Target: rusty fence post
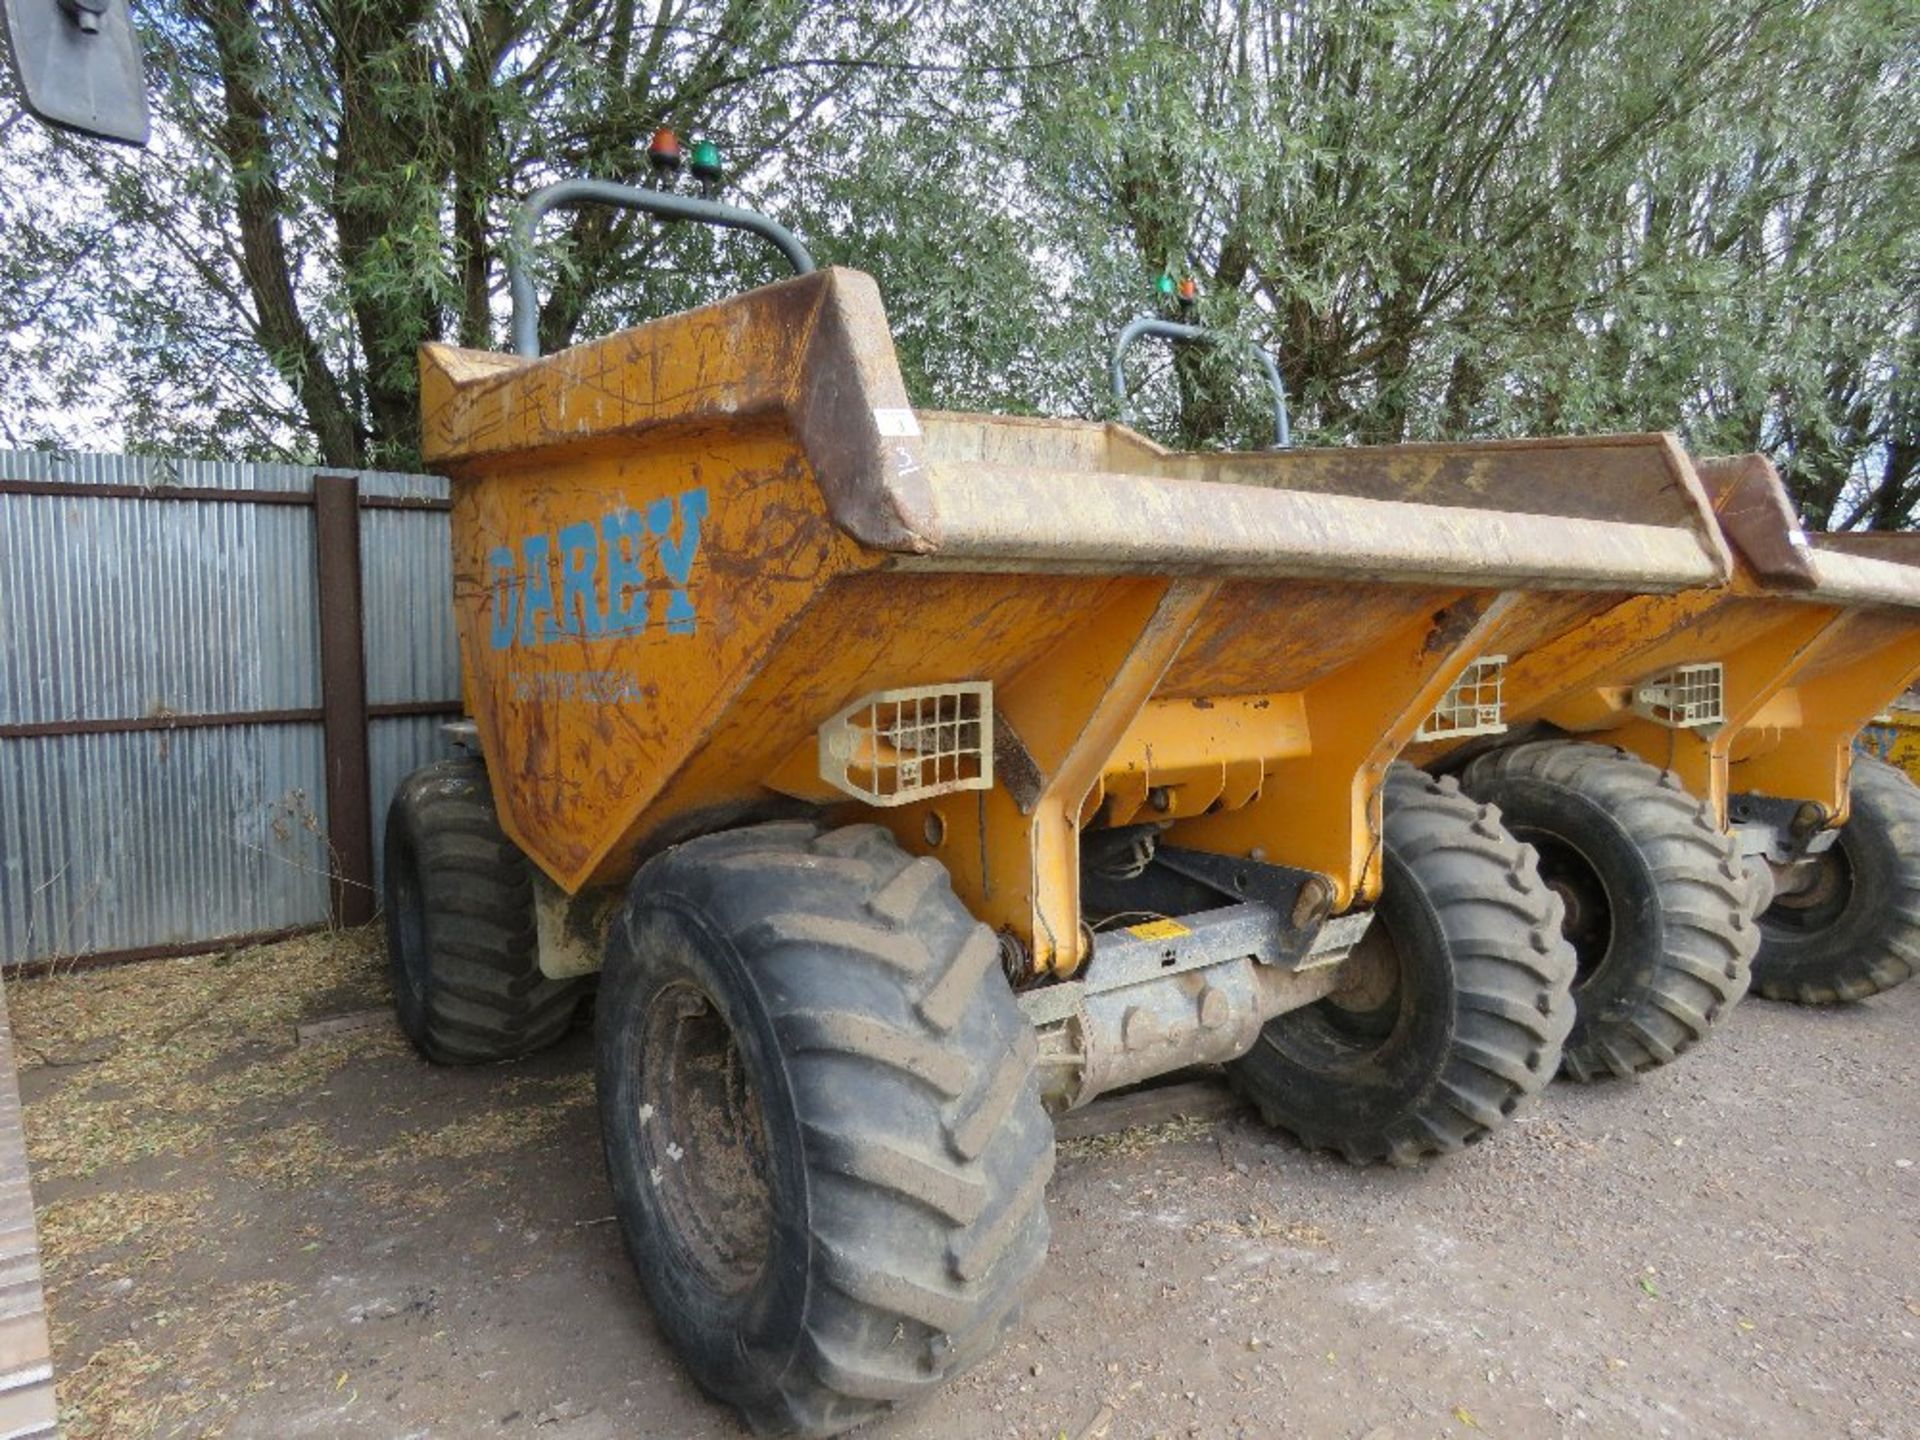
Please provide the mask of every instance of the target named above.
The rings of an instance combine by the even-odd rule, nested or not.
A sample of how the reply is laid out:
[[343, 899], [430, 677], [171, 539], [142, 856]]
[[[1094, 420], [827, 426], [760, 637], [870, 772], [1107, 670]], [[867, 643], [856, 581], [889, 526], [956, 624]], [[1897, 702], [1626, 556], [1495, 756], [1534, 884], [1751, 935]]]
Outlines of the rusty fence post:
[[330, 903], [334, 922], [351, 927], [371, 920], [375, 911], [368, 722], [361, 579], [359, 482], [357, 475], [316, 474], [314, 484], [321, 689], [327, 829], [332, 874]]

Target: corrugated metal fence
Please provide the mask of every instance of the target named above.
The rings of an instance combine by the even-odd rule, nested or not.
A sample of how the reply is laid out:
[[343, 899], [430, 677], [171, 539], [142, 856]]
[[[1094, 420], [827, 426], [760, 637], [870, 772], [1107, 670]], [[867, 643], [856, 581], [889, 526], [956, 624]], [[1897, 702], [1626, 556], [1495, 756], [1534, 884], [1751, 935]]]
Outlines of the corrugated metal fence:
[[0, 960], [8, 964], [105, 953], [163, 953], [213, 940], [369, 916], [378, 866], [377, 830], [398, 779], [449, 749], [440, 726], [459, 711], [444, 479], [425, 476], [129, 457], [0, 450]]

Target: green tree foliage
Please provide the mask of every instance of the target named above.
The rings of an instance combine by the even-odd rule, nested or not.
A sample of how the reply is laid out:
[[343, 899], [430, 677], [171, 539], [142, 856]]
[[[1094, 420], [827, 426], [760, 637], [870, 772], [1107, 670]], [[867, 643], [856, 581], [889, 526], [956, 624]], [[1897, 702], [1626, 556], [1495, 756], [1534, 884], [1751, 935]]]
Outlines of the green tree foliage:
[[[1911, 524], [1920, 489], [1913, 448], [1920, 313], [1920, 242], [1914, 197], [1920, 154], [1913, 11], [1898, 4], [1597, 4], [1587, 0], [1256, 4], [1151, 3], [1084, 8], [1010, 26], [1007, 43], [1089, 50], [1088, 70], [1029, 86], [1021, 150], [1062, 234], [1123, 233], [1131, 254], [1081, 253], [1089, 330], [1111, 322], [1131, 262], [1198, 275], [1208, 318], [1276, 349], [1307, 436], [1322, 443], [1677, 427], [1700, 452], [1767, 448], [1789, 471], [1816, 522]], [[1204, 352], [1184, 357], [1165, 392], [1165, 431], [1183, 444], [1257, 443], [1265, 425], [1257, 390]]]
[[[823, 259], [862, 266], [880, 278], [915, 398], [928, 405], [1106, 414], [1105, 352], [1162, 267], [1200, 279], [1203, 315], [1279, 356], [1303, 440], [1324, 443], [1674, 427], [1701, 453], [1763, 448], [1788, 472], [1814, 524], [1911, 526], [1920, 503], [1920, 91], [1911, 0], [1294, 0], [1081, 0], [1053, 7], [952, 0], [812, 6], [795, 0], [170, 0], [144, 10], [160, 143], [138, 160], [13, 123], [0, 136], [0, 439], [55, 443], [106, 431], [137, 447], [311, 454], [333, 464], [409, 464], [416, 452], [414, 350], [424, 338], [500, 344], [506, 224], [516, 197], [563, 175], [641, 180], [647, 136], [659, 123], [720, 140], [735, 175], [728, 193], [798, 228]], [[588, 209], [549, 221], [538, 254], [546, 346], [776, 277], [779, 265], [747, 239], [655, 229], [631, 216]], [[1143, 351], [1133, 365], [1141, 424], [1180, 445], [1259, 444], [1267, 432], [1262, 389], [1224, 353]]]
[[[717, 139], [744, 181], [745, 199], [774, 205], [793, 158], [833, 147], [833, 131], [929, 40], [920, 6], [863, 0], [823, 8], [797, 0], [343, 0], [176, 0], [140, 10], [155, 91], [156, 146], [139, 157], [13, 125], [0, 152], [9, 183], [0, 267], [21, 279], [30, 310], [4, 316], [7, 331], [33, 330], [33, 348], [12, 347], [6, 392], [31, 398], [34, 412], [9, 421], [16, 440], [56, 437], [49, 413], [91, 401], [124, 420], [134, 441], [246, 450], [295, 443], [334, 465], [409, 464], [417, 453], [416, 348], [428, 339], [488, 345], [502, 332], [503, 254], [516, 199], [549, 180], [578, 175], [633, 182], [647, 178], [647, 141], [658, 125]], [[635, 217], [592, 207], [554, 219], [542, 252], [541, 338], [550, 349], [580, 333], [775, 277], [764, 256], [695, 234], [661, 239]]]

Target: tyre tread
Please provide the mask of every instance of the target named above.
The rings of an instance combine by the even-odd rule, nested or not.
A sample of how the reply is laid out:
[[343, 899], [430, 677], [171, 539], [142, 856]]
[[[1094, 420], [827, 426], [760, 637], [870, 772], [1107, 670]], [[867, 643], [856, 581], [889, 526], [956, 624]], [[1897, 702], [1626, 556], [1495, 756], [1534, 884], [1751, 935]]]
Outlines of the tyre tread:
[[1858, 1002], [1894, 988], [1920, 975], [1920, 791], [1902, 770], [1875, 758], [1856, 755], [1852, 763], [1850, 820], [1841, 837], [1844, 844], [1856, 821], [1866, 820], [1854, 841], [1882, 848], [1893, 870], [1891, 893], [1878, 898], [1863, 934], [1852, 944], [1821, 944], [1790, 938], [1763, 924], [1760, 950], [1754, 962], [1754, 989], [1766, 998], [1816, 1006]]
[[1700, 1042], [1746, 992], [1760, 933], [1751, 918], [1751, 884], [1742, 866], [1736, 841], [1717, 826], [1710, 808], [1681, 787], [1676, 777], [1617, 747], [1568, 740], [1541, 740], [1505, 747], [1476, 758], [1462, 774], [1462, 788], [1496, 805], [1517, 785], [1545, 787], [1607, 811], [1636, 848], [1658, 895], [1661, 947], [1638, 986], [1605, 1004], [1576, 1005], [1577, 1018], [1563, 1050], [1561, 1073], [1580, 1083], [1606, 1077], [1629, 1078], [1671, 1062]]
[[[428, 1059], [440, 1064], [477, 1064], [517, 1058], [556, 1042], [567, 1030], [591, 982], [584, 978], [549, 978], [539, 968], [532, 874], [527, 860], [501, 829], [484, 766], [476, 759], [439, 760], [410, 774], [396, 792], [388, 817], [388, 874], [393, 875], [398, 845], [410, 843], [417, 863], [426, 933], [430, 936], [424, 1002], [417, 1013], [402, 1005], [402, 1025], [415, 1047]], [[397, 993], [405, 983], [398, 954], [397, 900], [390, 885], [388, 942]]]
[[1044, 1259], [1049, 1238], [1043, 1191], [1053, 1168], [1053, 1130], [1037, 1097], [1033, 1032], [997, 972], [997, 937], [964, 910], [937, 860], [909, 857], [883, 827], [862, 824], [826, 832], [806, 823], [749, 827], [686, 843], [643, 867], [617, 934], [631, 935], [633, 906], [658, 893], [689, 898], [759, 976], [791, 1087], [810, 1186], [809, 1261], [817, 1278], [793, 1351], [757, 1362], [756, 1383], [723, 1393], [762, 1432], [832, 1435], [941, 1385], [994, 1344]]
[[1229, 1075], [1269, 1124], [1291, 1133], [1305, 1149], [1337, 1151], [1352, 1163], [1412, 1166], [1431, 1156], [1455, 1153], [1487, 1136], [1551, 1079], [1572, 1018], [1573, 951], [1560, 936], [1561, 904], [1539, 879], [1531, 850], [1506, 832], [1496, 807], [1471, 799], [1450, 776], [1437, 778], [1401, 763], [1388, 771], [1385, 798], [1389, 844], [1396, 859], [1413, 873], [1454, 954], [1455, 1035], [1437, 1082], [1386, 1124], [1357, 1127], [1300, 1102], [1263, 1076], [1252, 1056], [1229, 1067]]

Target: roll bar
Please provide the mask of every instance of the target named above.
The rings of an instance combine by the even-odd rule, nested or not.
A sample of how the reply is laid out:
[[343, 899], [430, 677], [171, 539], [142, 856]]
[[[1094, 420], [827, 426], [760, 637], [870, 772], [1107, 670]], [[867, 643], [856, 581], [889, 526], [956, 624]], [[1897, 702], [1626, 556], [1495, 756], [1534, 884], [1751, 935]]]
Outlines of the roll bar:
[[550, 210], [594, 203], [634, 210], [668, 220], [682, 220], [755, 234], [776, 247], [799, 275], [810, 273], [817, 268], [808, 250], [792, 232], [762, 214], [716, 201], [603, 181], [578, 179], [556, 182], [537, 191], [525, 201], [515, 218], [507, 268], [511, 303], [511, 333], [513, 353], [535, 359], [540, 354], [537, 324], [537, 295], [527, 265], [538, 223]]
[[1110, 364], [1110, 372], [1113, 396], [1125, 413], [1127, 402], [1127, 387], [1124, 369], [1125, 354], [1140, 339], [1151, 336], [1179, 343], [1197, 343], [1241, 349], [1251, 353], [1261, 368], [1274, 401], [1276, 449], [1291, 448], [1291, 440], [1286, 391], [1273, 359], [1263, 348], [1239, 337], [1196, 325], [1149, 316], [1139, 316], [1128, 322], [1117, 337]]

